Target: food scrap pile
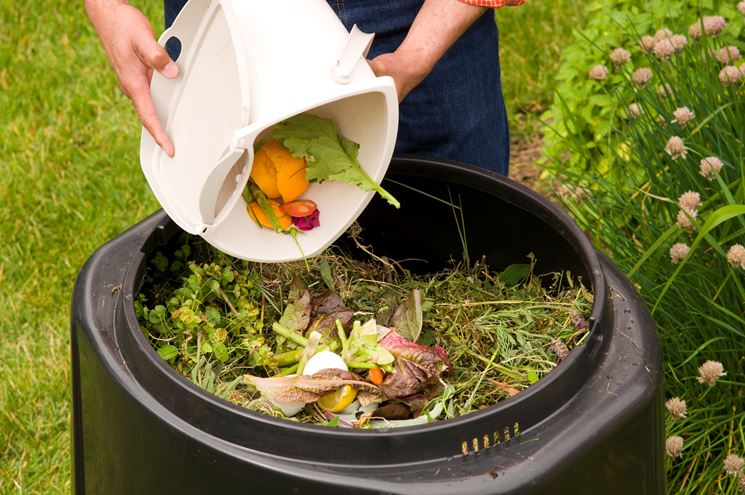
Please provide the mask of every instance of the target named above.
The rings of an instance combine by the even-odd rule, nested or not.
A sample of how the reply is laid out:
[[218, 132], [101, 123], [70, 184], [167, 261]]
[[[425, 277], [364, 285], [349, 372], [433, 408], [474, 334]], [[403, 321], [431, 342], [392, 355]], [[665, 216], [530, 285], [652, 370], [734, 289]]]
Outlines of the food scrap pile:
[[533, 274], [533, 258], [495, 273], [482, 262], [470, 267], [458, 265], [427, 275], [415, 275], [400, 264], [377, 256], [361, 262], [334, 248], [320, 256], [297, 263], [261, 264], [237, 260], [217, 251], [198, 239], [186, 237], [168, 259], [160, 252], [152, 259], [135, 307], [143, 330], [160, 356], [202, 388], [243, 407], [299, 422], [358, 428], [408, 426], [463, 415], [520, 392], [554, 368], [572, 347], [582, 343], [588, 332], [587, 318], [593, 298], [579, 280], [566, 272], [540, 276]]
[[359, 145], [339, 135], [334, 121], [311, 114], [299, 114], [280, 123], [272, 130], [272, 140], [257, 144], [249, 180], [243, 194], [249, 216], [259, 227], [272, 229], [279, 233], [295, 234], [299, 231], [308, 231], [320, 226], [320, 212], [314, 202], [308, 199], [300, 199], [312, 182], [336, 181], [350, 183], [366, 191], [376, 191], [393, 206], [399, 207], [398, 201], [365, 173], [357, 160]]

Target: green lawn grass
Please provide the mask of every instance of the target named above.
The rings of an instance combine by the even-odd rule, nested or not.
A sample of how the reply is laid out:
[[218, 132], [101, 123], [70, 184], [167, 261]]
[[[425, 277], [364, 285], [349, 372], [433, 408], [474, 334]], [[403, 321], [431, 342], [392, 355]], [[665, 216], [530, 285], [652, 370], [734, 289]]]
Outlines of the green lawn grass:
[[584, 3], [573, 0], [528, 0], [524, 6], [496, 9], [496, 18], [500, 34], [500, 54], [502, 70], [502, 85], [510, 123], [511, 132], [516, 135], [535, 134], [539, 116], [550, 107], [553, 101], [555, 84], [554, 77], [559, 67], [560, 54], [564, 46], [572, 41], [574, 28], [582, 24], [584, 13]]
[[[79, 2], [14, 1], [0, 0], [0, 127], [2, 135], [0, 139], [0, 226], [3, 239], [0, 254], [0, 305], [6, 312], [0, 320], [0, 459], [0, 493], [70, 493], [70, 402], [69, 313], [71, 289], [79, 269], [95, 248], [158, 208], [140, 171], [138, 162], [139, 128], [134, 110], [119, 90], [101, 48]], [[146, 9], [156, 24], [163, 21], [154, 1]]]
[[[15, 1], [0, 0], [0, 198], [0, 227], [3, 238], [0, 259], [0, 305], [6, 312], [0, 320], [0, 471], [0, 494], [50, 494], [71, 492], [69, 313], [71, 291], [76, 275], [88, 256], [99, 246], [158, 208], [139, 168], [139, 126], [133, 109], [118, 87], [98, 41], [83, 12], [82, 2]], [[569, 35], [578, 10], [572, 1], [530, 0], [528, 5], [497, 14], [502, 35], [503, 79], [508, 108], [514, 116], [543, 110], [552, 98], [552, 77], [562, 42]], [[159, 1], [132, 2], [146, 12], [158, 32], [163, 20]]]

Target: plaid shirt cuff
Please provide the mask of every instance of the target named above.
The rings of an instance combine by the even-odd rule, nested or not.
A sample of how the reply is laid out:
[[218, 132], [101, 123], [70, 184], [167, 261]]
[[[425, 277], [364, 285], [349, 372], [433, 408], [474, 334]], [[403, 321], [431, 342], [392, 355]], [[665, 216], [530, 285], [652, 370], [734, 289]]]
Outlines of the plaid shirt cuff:
[[463, 3], [472, 5], [485, 7], [492, 8], [496, 8], [506, 6], [513, 6], [522, 5], [525, 0], [458, 0]]

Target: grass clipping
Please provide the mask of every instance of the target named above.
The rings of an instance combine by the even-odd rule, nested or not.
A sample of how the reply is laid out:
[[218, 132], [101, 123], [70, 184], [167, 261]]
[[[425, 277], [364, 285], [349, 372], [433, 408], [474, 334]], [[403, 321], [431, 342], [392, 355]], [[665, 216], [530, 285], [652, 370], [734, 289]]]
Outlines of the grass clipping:
[[[451, 365], [451, 373], [438, 378], [439, 386], [414, 419], [382, 422], [387, 426], [402, 426], [461, 416], [496, 403], [522, 391], [553, 369], [574, 346], [581, 344], [588, 334], [588, 321], [593, 295], [570, 273], [535, 274], [532, 254], [521, 264], [512, 265], [500, 272], [491, 271], [482, 261], [468, 267], [458, 264], [434, 273], [413, 274], [403, 264], [372, 255], [365, 261], [356, 260], [333, 248], [321, 255], [304, 261], [278, 264], [261, 264], [237, 260], [216, 251], [201, 241], [187, 238], [168, 258], [160, 252], [152, 259], [135, 307], [142, 328], [159, 355], [195, 384], [237, 405], [283, 418], [282, 409], [264, 398], [244, 379], [247, 374], [253, 377], [284, 377], [296, 372], [309, 336], [289, 339], [273, 330], [279, 322], [287, 323], [304, 315], [288, 314], [287, 307], [292, 291], [305, 287], [310, 295], [336, 294], [353, 313], [353, 319], [363, 323], [373, 318], [385, 325], [417, 290], [420, 322], [411, 339], [424, 346], [443, 348]], [[312, 402], [289, 420], [337, 426], [373, 427], [380, 424], [369, 410], [363, 419], [326, 413]], [[362, 376], [368, 370], [350, 369]], [[317, 350], [330, 348], [315, 343]]]

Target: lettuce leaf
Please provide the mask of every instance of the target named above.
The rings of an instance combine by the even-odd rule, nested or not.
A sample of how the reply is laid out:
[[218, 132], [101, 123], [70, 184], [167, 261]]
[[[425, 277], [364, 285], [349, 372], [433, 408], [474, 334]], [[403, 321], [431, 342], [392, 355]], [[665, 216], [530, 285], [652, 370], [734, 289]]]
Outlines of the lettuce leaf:
[[256, 377], [248, 374], [243, 376], [243, 382], [253, 387], [267, 400], [285, 403], [308, 403], [316, 401], [322, 396], [345, 385], [350, 385], [359, 390], [363, 390], [379, 394], [378, 388], [351, 372], [335, 369], [323, 369], [312, 375], [291, 376], [267, 378]]
[[291, 117], [275, 126], [272, 135], [289, 149], [293, 156], [304, 158], [307, 163], [306, 176], [309, 181], [322, 182], [326, 180], [345, 182], [355, 185], [366, 191], [376, 191], [390, 204], [399, 209], [400, 204], [395, 198], [367, 175], [357, 160], [359, 144], [338, 135], [336, 125], [333, 120], [306, 113]]

